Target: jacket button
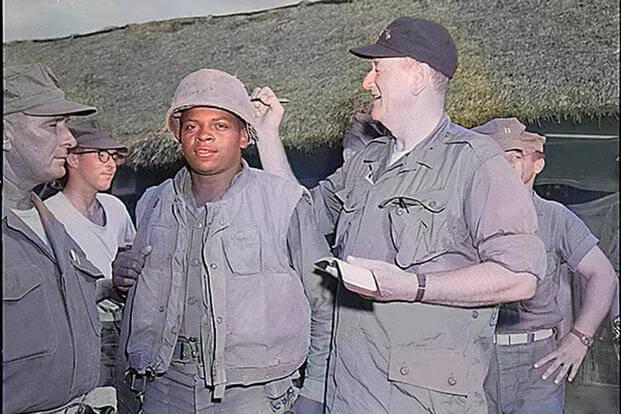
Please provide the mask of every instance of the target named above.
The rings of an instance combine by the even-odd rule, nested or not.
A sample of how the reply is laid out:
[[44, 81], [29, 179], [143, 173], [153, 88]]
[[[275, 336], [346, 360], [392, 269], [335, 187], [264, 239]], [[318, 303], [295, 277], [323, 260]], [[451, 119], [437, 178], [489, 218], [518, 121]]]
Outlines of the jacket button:
[[452, 386], [456, 385], [457, 382], [455, 378], [453, 377], [449, 377], [447, 382], [448, 382], [449, 385]]
[[477, 319], [479, 314], [478, 311], [475, 310], [473, 311], [472, 312], [472, 318], [476, 319], [476, 317]]
[[174, 257], [170, 254], [169, 253], [166, 257], [166, 258], [168, 261], [172, 260], [172, 257]]
[[195, 225], [196, 228], [200, 228], [199, 229], [203, 227], [203, 224], [199, 222], [198, 221]]
[[430, 201], [429, 206], [433, 208], [437, 207], [436, 206], [436, 202], [434, 201]]
[[242, 380], [245, 381], [249, 378], [245, 375], [243, 377], [242, 375]]
[[197, 266], [201, 263], [196, 259], [192, 259], [191, 261], [191, 265], [193, 266]]
[[402, 214], [406, 211], [404, 209], [400, 208], [398, 210], [397, 208], [396, 214], [399, 216], [404, 215]]
[[163, 312], [165, 311], [165, 307], [166, 306], [162, 305], [158, 308], [159, 312]]
[[226, 224], [226, 220], [222, 219], [220, 219], [219, 222], [220, 225], [224, 225]]
[[221, 324], [223, 320], [224, 319], [220, 316], [218, 316], [217, 319], [216, 318], [218, 324]]
[[187, 303], [191, 305], [195, 304], [195, 303], [199, 300], [195, 297], [192, 296], [188, 298]]
[[406, 375], [408, 374], [410, 370], [409, 371], [409, 367], [405, 366], [402, 366], [400, 369], [400, 373], [405, 376]]
[[215, 263], [211, 263], [210, 266], [211, 269], [217, 269], [217, 264]]

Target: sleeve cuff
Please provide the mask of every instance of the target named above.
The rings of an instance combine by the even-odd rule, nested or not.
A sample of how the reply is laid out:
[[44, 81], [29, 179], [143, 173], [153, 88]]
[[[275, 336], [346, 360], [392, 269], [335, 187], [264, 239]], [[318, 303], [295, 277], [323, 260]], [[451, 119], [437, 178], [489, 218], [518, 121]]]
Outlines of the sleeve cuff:
[[579, 247], [575, 248], [570, 257], [566, 258], [568, 265], [574, 270], [576, 269], [579, 263], [584, 257], [593, 247], [597, 245], [598, 239], [591, 234], [589, 237], [584, 238], [578, 246]]

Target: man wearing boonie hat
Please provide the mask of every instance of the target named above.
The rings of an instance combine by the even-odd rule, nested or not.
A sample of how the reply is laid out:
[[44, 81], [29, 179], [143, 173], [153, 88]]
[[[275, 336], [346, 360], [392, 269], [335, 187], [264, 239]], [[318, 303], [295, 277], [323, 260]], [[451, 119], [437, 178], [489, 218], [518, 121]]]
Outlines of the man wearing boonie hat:
[[4, 69], [3, 202], [2, 238], [3, 242], [3, 373], [3, 413], [35, 412], [58, 413], [74, 413], [88, 408], [116, 407], [115, 390], [111, 387], [97, 388], [100, 374], [100, 324], [95, 301], [97, 281], [104, 276], [89, 262], [80, 246], [68, 235], [63, 226], [32, 191], [37, 185], [62, 177], [66, 173], [65, 164], [69, 150], [77, 144], [66, 124], [69, 116], [83, 116], [95, 113], [95, 108], [67, 100], [55, 76], [47, 66], [41, 64], [25, 65]]
[[[129, 380], [144, 396], [144, 412], [207, 413], [282, 413], [294, 406], [295, 412], [322, 413], [324, 386], [332, 317], [331, 292], [322, 286], [323, 278], [313, 273], [313, 263], [330, 250], [317, 229], [312, 212], [310, 195], [296, 183], [249, 167], [240, 155], [254, 134], [267, 128], [260, 110], [254, 110], [243, 84], [236, 78], [220, 70], [202, 69], [190, 74], [180, 82], [166, 116], [167, 125], [180, 142], [187, 166], [161, 185], [148, 189], [137, 205], [137, 234], [133, 251], [150, 245], [153, 250], [146, 260], [129, 298], [123, 325], [123, 349], [127, 352], [131, 374]], [[292, 382], [303, 362], [307, 360], [306, 379], [299, 398]]]
[[69, 128], [78, 145], [69, 151], [66, 164], [67, 171], [61, 191], [44, 201], [45, 205], [65, 227], [70, 236], [80, 245], [89, 260], [104, 274], [105, 280], [98, 284], [100, 290], [97, 297], [99, 316], [102, 326], [102, 365], [100, 385], [113, 385], [119, 337], [120, 324], [124, 300], [112, 287], [112, 264], [118, 250], [130, 247], [136, 232], [130, 216], [123, 202], [113, 195], [102, 192], [109, 190], [118, 166], [122, 164], [128, 153], [128, 148], [100, 129], [89, 127]]
[[[598, 241], [581, 219], [562, 204], [539, 197], [532, 188], [535, 178], [544, 168], [544, 149], [545, 137], [526, 131], [526, 127], [516, 118], [497, 118], [472, 130], [487, 135], [500, 144], [505, 158], [513, 167], [531, 193], [538, 219], [538, 233], [545, 245], [547, 254], [547, 266], [545, 278], [539, 279], [534, 297], [501, 305], [494, 339], [495, 349], [485, 387], [490, 413], [562, 414], [563, 410], [565, 377], [571, 382], [575, 377], [586, 353], [593, 342], [593, 335], [610, 309], [616, 286], [616, 277], [612, 265], [597, 245]], [[558, 299], [561, 265], [563, 261], [586, 279], [585, 300], [574, 321], [571, 331], [558, 338], [557, 329], [563, 318]]]
[[[330, 413], [487, 413], [483, 384], [492, 352], [492, 339], [497, 312], [495, 304], [528, 298], [534, 293], [537, 279], [545, 274], [545, 249], [536, 234], [536, 216], [530, 196], [502, 157], [500, 149], [494, 141], [452, 123], [444, 111], [444, 94], [457, 67], [457, 49], [447, 30], [439, 24], [417, 17], [399, 17], [388, 25], [375, 44], [349, 49], [354, 55], [372, 60], [372, 68], [361, 83], [372, 95], [371, 117], [389, 129], [390, 135], [373, 139], [313, 191], [313, 208], [318, 218], [337, 228], [334, 249], [340, 258], [371, 270], [379, 289], [365, 298], [338, 285], [335, 322], [326, 404]], [[282, 172], [286, 161], [271, 163], [278, 141], [266, 139], [259, 142], [264, 169]]]

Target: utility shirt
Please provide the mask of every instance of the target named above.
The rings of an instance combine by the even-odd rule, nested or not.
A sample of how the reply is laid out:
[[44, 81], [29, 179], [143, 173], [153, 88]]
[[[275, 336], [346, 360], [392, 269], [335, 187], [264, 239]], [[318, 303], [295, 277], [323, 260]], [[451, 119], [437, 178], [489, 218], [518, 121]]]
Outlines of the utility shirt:
[[311, 208], [312, 200], [302, 187], [292, 182], [244, 165], [222, 197], [199, 208], [194, 204], [189, 170], [183, 168], [173, 179], [147, 191], [137, 205], [138, 232], [135, 245], [150, 244], [153, 248], [136, 283], [130, 311], [126, 313], [131, 319], [127, 349], [130, 365], [140, 372], [149, 369], [161, 374], [167, 370], [179, 335], [199, 337], [201, 342], [205, 385], [215, 388], [214, 398], [221, 398], [227, 385], [264, 383], [289, 376], [308, 358], [307, 375], [303, 395], [322, 402], [331, 328], [333, 295], [323, 284], [325, 278], [313, 272], [313, 262], [329, 253], [329, 247], [318, 231]]
[[[448, 272], [488, 261], [500, 264], [515, 272], [527, 272], [542, 278], [545, 267], [545, 249], [536, 234], [537, 223], [533, 205], [527, 190], [502, 156], [501, 148], [490, 139], [455, 125], [445, 116], [431, 133], [411, 151], [392, 164], [388, 165], [394, 146], [392, 137], [380, 137], [370, 142], [338, 170], [313, 190], [315, 217], [337, 227], [334, 249], [340, 258], [350, 255], [386, 261], [412, 273]], [[328, 383], [327, 407], [335, 413], [391, 413], [403, 410], [400, 399], [415, 398], [408, 394], [408, 387], [421, 388], [467, 397], [473, 412], [486, 412], [483, 385], [490, 359], [497, 306], [469, 308], [420, 303], [371, 301], [347, 290], [339, 283], [336, 302], [335, 329]]]
[[3, 299], [2, 325], [3, 329], [2, 361], [3, 393], [3, 412], [7, 414], [47, 410], [59, 407], [96, 387], [100, 377], [100, 335], [101, 327], [95, 301], [95, 281], [104, 276], [86, 258], [82, 250], [66, 232], [63, 226], [41, 203], [38, 210], [48, 243], [44, 242], [34, 231], [10, 209], [2, 223], [3, 259], [2, 293]]
[[501, 305], [498, 321], [497, 332], [502, 333], [512, 333], [530, 331], [546, 328], [554, 328], [561, 323], [563, 316], [558, 299], [560, 284], [561, 263], [567, 263], [574, 271], [587, 253], [597, 244], [598, 240], [590, 231], [583, 221], [570, 210], [558, 202], [543, 199], [532, 190], [532, 196], [538, 220], [539, 234], [546, 248], [547, 265], [545, 278], [538, 281], [535, 295], [531, 298], [524, 300]]

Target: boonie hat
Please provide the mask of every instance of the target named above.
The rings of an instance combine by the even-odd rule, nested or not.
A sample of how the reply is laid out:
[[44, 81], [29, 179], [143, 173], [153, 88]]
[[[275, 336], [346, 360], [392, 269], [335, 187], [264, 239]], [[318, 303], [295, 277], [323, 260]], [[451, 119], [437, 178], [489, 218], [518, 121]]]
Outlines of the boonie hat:
[[7, 67], [4, 71], [4, 115], [21, 112], [28, 115], [35, 116], [89, 115], [98, 111], [95, 107], [80, 104], [66, 99], [58, 80], [49, 67], [42, 64], [36, 64]]
[[472, 131], [489, 136], [499, 144], [504, 151], [513, 150], [521, 150], [525, 152], [538, 152], [543, 154], [544, 150], [545, 137], [535, 133], [527, 132], [525, 125], [520, 122], [516, 117], [510, 118], [495, 118], [480, 126], [471, 129]]
[[71, 127], [70, 130], [77, 142], [76, 148], [101, 149], [115, 149], [126, 156], [129, 151], [127, 147], [123, 144], [104, 131], [94, 128], [78, 127]]
[[167, 127], [180, 140], [180, 119], [182, 112], [193, 107], [202, 106], [212, 107], [228, 111], [237, 116], [245, 122], [247, 130], [251, 139], [256, 138], [256, 132], [252, 126], [254, 114], [249, 95], [241, 81], [226, 72], [214, 69], [201, 69], [188, 75], [181, 81], [176, 90], [170, 107], [166, 115]]
[[441, 25], [431, 21], [414, 17], [404, 16], [396, 19], [387, 26], [381, 33], [375, 44], [352, 48], [348, 51], [361, 58], [370, 58], [411, 57], [420, 62], [426, 63], [451, 79], [457, 68], [457, 48], [448, 31]]

